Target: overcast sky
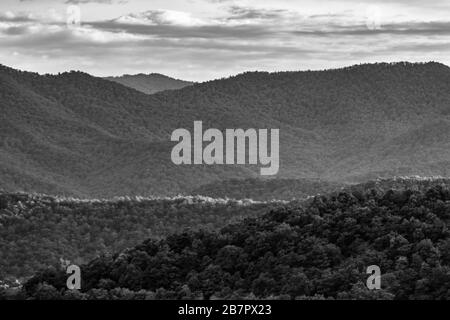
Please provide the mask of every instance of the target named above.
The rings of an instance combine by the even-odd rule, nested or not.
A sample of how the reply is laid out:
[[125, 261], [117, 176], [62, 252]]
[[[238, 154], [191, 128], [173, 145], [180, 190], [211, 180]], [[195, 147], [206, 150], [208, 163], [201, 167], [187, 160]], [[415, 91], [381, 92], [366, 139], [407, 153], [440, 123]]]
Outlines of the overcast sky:
[[53, 73], [71, 70], [80, 70], [99, 76], [157, 72], [183, 79], [200, 81], [223, 77], [251, 70], [265, 70], [269, 71], [319, 69], [339, 67], [359, 63], [382, 61], [437, 61], [450, 65], [450, 0], [425, 1], [413, 0], [348, 0], [344, 1], [330, 0], [153, 0], [1, 0], [0, 5], [0, 63], [17, 68], [45, 73]]

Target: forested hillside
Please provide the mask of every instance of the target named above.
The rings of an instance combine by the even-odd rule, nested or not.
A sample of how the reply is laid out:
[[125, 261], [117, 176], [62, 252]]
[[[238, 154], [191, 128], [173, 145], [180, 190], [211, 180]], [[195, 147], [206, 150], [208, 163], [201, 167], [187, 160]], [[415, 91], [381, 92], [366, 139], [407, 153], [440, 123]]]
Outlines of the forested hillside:
[[0, 194], [0, 279], [9, 278], [15, 279], [32, 275], [42, 268], [59, 265], [61, 259], [81, 264], [85, 263], [101, 254], [116, 252], [135, 245], [148, 238], [156, 239], [189, 228], [194, 230], [200, 228], [207, 230], [213, 230], [223, 227], [228, 223], [250, 217], [261, 215], [280, 204], [279, 202], [261, 203], [250, 201], [238, 201], [214, 199], [202, 197], [184, 197], [161, 199], [123, 197], [111, 200], [82, 200], [23, 194]]
[[250, 199], [262, 201], [275, 199], [278, 200], [285, 200], [302, 199], [319, 194], [323, 194], [338, 190], [346, 185], [337, 183], [304, 179], [234, 179], [232, 180], [227, 180], [205, 185], [195, 189], [190, 193], [193, 195], [201, 195], [215, 198]]
[[367, 190], [374, 190], [377, 192], [385, 192], [389, 190], [400, 191], [410, 190], [411, 191], [419, 191], [423, 192], [433, 187], [439, 186], [445, 188], [450, 188], [450, 178], [440, 177], [426, 177], [412, 176], [408, 177], [397, 177], [373, 180], [362, 183], [344, 187], [351, 192], [363, 192]]
[[[327, 196], [318, 196], [302, 204], [291, 204], [272, 210], [266, 215], [227, 226], [216, 232], [202, 230], [178, 233], [159, 240], [150, 239], [133, 248], [116, 254], [99, 257], [82, 267], [82, 292], [67, 291], [65, 270], [51, 269], [38, 274], [25, 284], [20, 296], [38, 299], [84, 299], [152, 299], [215, 298], [238, 299], [246, 298], [303, 299], [450, 299], [450, 189], [438, 185], [426, 190], [381, 191], [373, 190], [335, 193]], [[367, 278], [366, 267], [377, 264], [381, 270], [381, 290], [368, 290], [364, 284]]]
[[202, 120], [205, 128], [280, 128], [280, 170], [276, 178], [347, 182], [366, 181], [373, 178], [400, 175], [449, 175], [450, 157], [450, 67], [436, 63], [416, 64], [398, 63], [363, 65], [336, 70], [274, 73], [253, 72], [164, 92], [148, 95], [115, 83], [79, 72], [72, 72], [55, 75], [41, 75], [0, 67], [0, 164], [0, 188], [10, 191], [36, 192], [83, 197], [112, 197], [118, 195], [166, 196], [187, 193], [200, 186], [227, 180], [259, 177], [259, 166], [176, 166], [171, 162], [170, 153], [175, 143], [170, 142], [170, 135], [177, 127], [192, 130], [193, 120]]
[[439, 177], [401, 176], [400, 177], [384, 178], [380, 178], [357, 184], [345, 184], [341, 183], [316, 180], [300, 179], [235, 179], [222, 181], [202, 186], [193, 190], [190, 194], [217, 198], [244, 199], [250, 199], [262, 201], [267, 200], [299, 200], [306, 199], [312, 196], [321, 195], [336, 191], [343, 190], [351, 192], [357, 191], [362, 192], [369, 190], [375, 190], [378, 192], [385, 192], [389, 190], [401, 191], [405, 190], [420, 191], [425, 191], [435, 186], [450, 187], [450, 178]]

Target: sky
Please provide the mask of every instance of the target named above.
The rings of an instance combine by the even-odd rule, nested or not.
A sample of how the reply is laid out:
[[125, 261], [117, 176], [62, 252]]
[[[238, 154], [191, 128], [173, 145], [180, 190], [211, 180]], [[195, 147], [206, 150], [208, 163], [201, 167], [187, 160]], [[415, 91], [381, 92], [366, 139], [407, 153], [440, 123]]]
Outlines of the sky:
[[0, 5], [0, 63], [14, 68], [42, 73], [56, 73], [77, 69], [98, 76], [104, 76], [155, 72], [186, 80], [201, 81], [226, 77], [246, 71], [314, 70], [335, 68], [362, 63], [406, 61], [417, 62], [436, 61], [450, 65], [450, 0], [423, 1], [415, 0], [343, 0], [121, 0], [1, 0]]

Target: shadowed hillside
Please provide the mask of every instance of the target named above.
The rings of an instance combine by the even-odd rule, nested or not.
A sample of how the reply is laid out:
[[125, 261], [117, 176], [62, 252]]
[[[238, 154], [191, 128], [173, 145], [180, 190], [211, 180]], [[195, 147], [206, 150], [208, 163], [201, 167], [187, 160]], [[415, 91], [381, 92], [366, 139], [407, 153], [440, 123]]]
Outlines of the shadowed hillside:
[[[158, 240], [150, 239], [135, 247], [117, 254], [102, 256], [81, 267], [83, 276], [81, 293], [66, 290], [66, 270], [51, 269], [38, 274], [24, 285], [23, 296], [41, 299], [163, 299], [253, 299], [258, 298], [281, 299], [450, 299], [450, 235], [449, 231], [450, 193], [449, 188], [437, 185], [425, 190], [417, 191], [407, 190], [378, 192], [374, 190], [335, 193], [325, 196], [319, 196], [301, 204], [293, 203], [271, 211], [264, 216], [229, 225], [218, 232], [200, 231], [183, 232]], [[367, 277], [366, 268], [371, 265], [378, 265], [381, 271], [381, 290], [368, 290], [365, 284]]]
[[37, 195], [2, 193], [0, 197], [0, 280], [6, 277], [18, 278], [32, 275], [39, 269], [59, 265], [60, 259], [69, 260], [75, 263], [85, 263], [99, 255], [119, 251], [135, 245], [150, 237], [156, 239], [188, 228], [194, 230], [200, 228], [207, 230], [213, 230], [223, 227], [228, 223], [249, 217], [261, 215], [273, 208], [279, 206], [282, 202], [269, 202], [239, 201], [216, 199], [201, 197], [182, 197], [157, 199], [138, 197], [122, 197], [109, 200], [84, 200]]
[[[241, 220], [252, 217], [260, 217], [277, 208], [297, 206], [317, 200], [285, 201], [260, 202], [251, 200], [234, 200], [216, 199], [200, 196], [189, 196], [169, 198], [119, 197], [108, 200], [87, 200], [40, 195], [9, 193], [0, 193], [0, 279], [7, 277], [17, 278], [33, 275], [38, 269], [59, 265], [60, 259], [69, 260], [74, 263], [83, 264], [99, 255], [116, 252], [135, 245], [148, 238], [159, 239], [182, 231], [187, 228], [194, 230], [202, 229], [212, 231]], [[224, 190], [210, 190], [226, 194], [233, 191], [249, 196], [252, 189], [263, 198], [270, 196], [266, 192], [281, 198], [285, 195], [292, 198], [301, 199], [320, 194], [331, 194], [335, 196], [340, 192], [352, 193], [357, 199], [362, 193], [372, 197], [382, 197], [393, 190], [399, 200], [403, 197], [399, 192], [426, 192], [430, 189], [438, 187], [445, 189], [450, 188], [450, 180], [438, 178], [398, 178], [373, 181], [340, 189], [337, 185], [305, 183], [303, 187], [296, 181], [286, 180], [261, 182], [256, 180], [231, 181], [226, 184]]]

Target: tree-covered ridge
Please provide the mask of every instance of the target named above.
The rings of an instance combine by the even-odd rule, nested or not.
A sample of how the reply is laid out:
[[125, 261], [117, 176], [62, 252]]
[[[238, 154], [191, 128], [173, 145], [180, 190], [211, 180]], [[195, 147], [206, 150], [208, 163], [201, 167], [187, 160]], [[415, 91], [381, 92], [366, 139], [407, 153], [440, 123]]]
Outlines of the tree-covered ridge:
[[0, 193], [0, 278], [18, 278], [30, 276], [40, 269], [59, 264], [61, 258], [76, 263], [84, 263], [101, 254], [120, 251], [135, 245], [148, 238], [159, 238], [189, 228], [196, 229], [200, 227], [209, 230], [220, 228], [233, 221], [237, 221], [245, 217], [261, 215], [271, 208], [278, 206], [278, 202], [263, 202], [214, 199], [203, 197], [147, 198], [139, 197], [120, 197], [110, 200], [87, 200], [37, 195]]
[[391, 178], [379, 178], [362, 183], [352, 184], [348, 184], [329, 181], [314, 180], [308, 179], [259, 179], [255, 178], [247, 179], [233, 179], [211, 183], [212, 184], [203, 185], [191, 191], [191, 194], [196, 195], [206, 196], [214, 198], [249, 199], [260, 201], [265, 201], [273, 199], [282, 200], [299, 200], [306, 199], [313, 196], [330, 193], [338, 190], [358, 191], [375, 190], [380, 192], [384, 192], [390, 190], [415, 190], [422, 191], [438, 185], [445, 187], [450, 187], [450, 179], [443, 177], [400, 176]]
[[387, 178], [381, 178], [350, 186], [344, 188], [353, 191], [357, 191], [374, 190], [378, 192], [384, 192], [390, 190], [402, 191], [406, 190], [419, 191], [426, 191], [431, 188], [436, 186], [440, 186], [444, 188], [450, 188], [450, 178], [438, 176], [423, 177], [419, 176], [397, 176], [399, 177]]
[[190, 194], [207, 196], [215, 198], [225, 197], [233, 199], [250, 199], [262, 201], [266, 201], [272, 199], [285, 200], [302, 199], [319, 194], [323, 194], [338, 190], [346, 185], [340, 183], [305, 179], [261, 179], [253, 178], [251, 179], [234, 179], [217, 182], [201, 186], [193, 190]]
[[[292, 203], [258, 218], [251, 218], [239, 223], [230, 225], [216, 232], [202, 230], [179, 233], [159, 240], [150, 239], [135, 247], [117, 254], [97, 258], [82, 267], [82, 292], [72, 292], [65, 289], [67, 274], [55, 269], [39, 273], [25, 284], [20, 296], [39, 299], [146, 299], [219, 298], [354, 299], [450, 299], [450, 189], [438, 185], [427, 190], [415, 191], [407, 190], [382, 192], [374, 190], [348, 192], [343, 191], [326, 196], [318, 196], [302, 204]], [[370, 291], [364, 286], [367, 278], [366, 267], [377, 264], [382, 271], [381, 290]]]

